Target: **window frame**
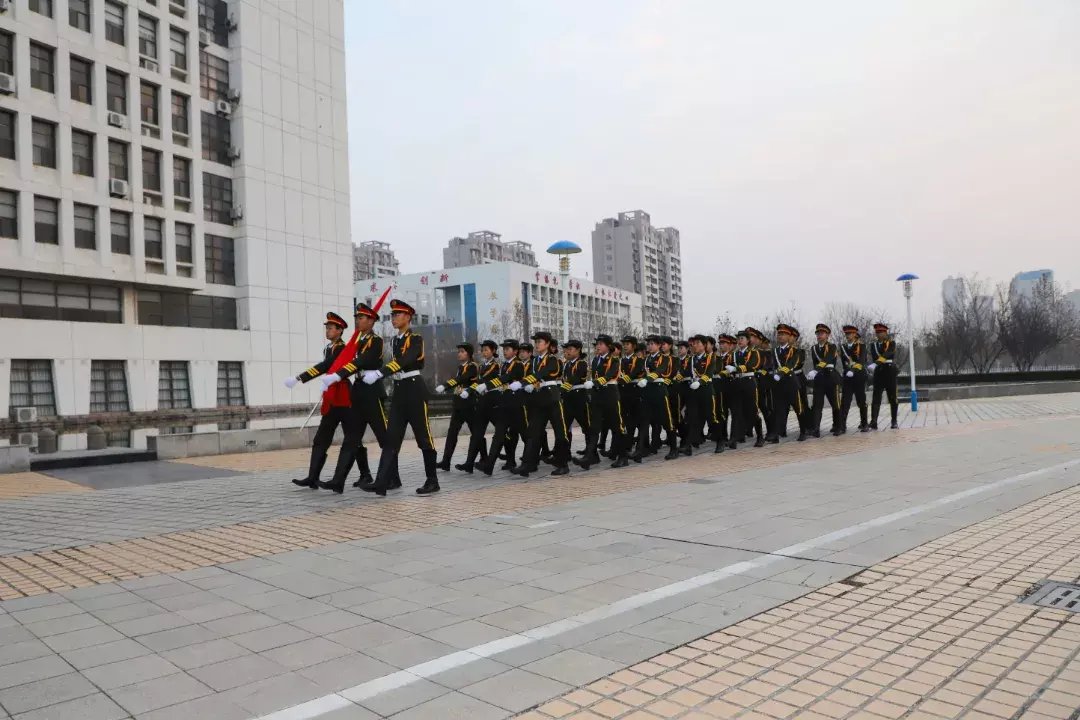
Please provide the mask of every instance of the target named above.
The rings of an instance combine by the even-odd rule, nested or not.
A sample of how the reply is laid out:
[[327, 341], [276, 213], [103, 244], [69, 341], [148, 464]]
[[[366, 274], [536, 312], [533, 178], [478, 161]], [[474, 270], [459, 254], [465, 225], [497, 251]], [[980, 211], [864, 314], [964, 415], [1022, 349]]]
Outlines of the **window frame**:
[[[113, 138], [109, 138], [108, 143], [109, 165], [109, 178], [130, 182], [130, 143]], [[122, 166], [118, 165], [115, 161], [119, 156], [123, 162]], [[118, 149], [122, 150], [122, 155], [118, 156], [113, 150]], [[123, 172], [117, 172], [118, 169]]]
[[0, 188], [0, 238], [18, 239], [19, 191]]
[[[132, 238], [132, 213], [114, 209], [110, 209], [110, 240], [111, 252], [115, 254], [132, 255], [132, 248], [131, 244]], [[123, 227], [124, 235], [119, 235], [116, 231], [118, 227]], [[123, 223], [117, 223], [117, 218], [123, 218]]]
[[[60, 207], [59, 199], [48, 196], [34, 194], [34, 211], [35, 243], [53, 245], [59, 245]], [[40, 213], [50, 213], [54, 222], [50, 225], [39, 221]], [[47, 207], [51, 202], [51, 208]], [[52, 227], [51, 231], [46, 228]]]
[[15, 111], [4, 108], [0, 108], [0, 158], [13, 160], [17, 159], [18, 116]]
[[29, 9], [32, 11], [50, 18], [54, 16], [53, 0], [28, 0]]
[[153, 261], [164, 262], [164, 224], [162, 219], [149, 216], [144, 216], [144, 258], [149, 261]]
[[[192, 187], [192, 161], [186, 157], [175, 155], [173, 157], [173, 191], [174, 197], [182, 200], [191, 201]], [[183, 173], [179, 174], [177, 173], [183, 168]]]
[[[55, 377], [53, 359], [25, 359], [17, 358], [11, 360], [11, 372], [9, 384], [10, 410], [10, 418], [15, 419], [16, 407], [35, 407], [41, 417], [53, 417], [57, 416]], [[25, 384], [25, 391], [20, 387]], [[21, 400], [24, 396], [27, 400]]]
[[217, 400], [217, 407], [235, 407], [246, 406], [246, 392], [244, 384], [244, 363], [240, 361], [218, 361]]
[[80, 249], [97, 250], [97, 206], [81, 203], [73, 203], [73, 219], [74, 241], [75, 247]]
[[91, 33], [92, 23], [92, 8], [90, 0], [68, 0], [68, 21], [70, 26], [88, 33]]
[[91, 359], [90, 391], [90, 413], [103, 413], [130, 412], [130, 396], [127, 379], [125, 360], [99, 360]]
[[162, 194], [162, 152], [148, 147], [143, 147], [141, 151], [141, 163], [143, 187], [144, 191], [158, 194]]
[[231, 178], [203, 171], [203, 212], [204, 220], [227, 225], [232, 225], [231, 211], [233, 206], [233, 186]]
[[[177, 264], [189, 266], [193, 266], [194, 248], [194, 227], [191, 223], [178, 222], [174, 222], [174, 245]], [[182, 238], [186, 238], [186, 242], [182, 242]], [[184, 232], [180, 232], [182, 228]]]
[[231, 146], [231, 119], [204, 110], [201, 114], [201, 122], [202, 158], [206, 160], [226, 165], [233, 165], [228, 153]]
[[[53, 169], [57, 169], [57, 143], [58, 127], [56, 123], [42, 118], [33, 117], [31, 121], [32, 151], [33, 166]], [[47, 140], [47, 144], [43, 145], [39, 144], [39, 140]], [[47, 130], [47, 134], [42, 133]]]
[[200, 66], [199, 70], [200, 78], [199, 84], [201, 97], [212, 101], [227, 100], [230, 86], [230, 64], [228, 60], [209, 53], [204, 49], [200, 49]]
[[180, 28], [170, 25], [169, 30], [170, 54], [170, 63], [172, 68], [187, 73], [189, 65], [188, 42], [188, 33]]
[[[171, 100], [170, 109], [172, 124], [172, 130], [174, 134], [178, 133], [183, 135], [190, 136], [190, 121], [191, 105], [189, 96], [174, 90], [171, 93]], [[178, 108], [177, 103], [178, 99], [182, 104], [182, 108]], [[178, 122], [178, 118], [182, 119], [182, 122]], [[183, 111], [179, 114], [178, 109]]]
[[[55, 94], [56, 69], [56, 49], [48, 45], [34, 41], [29, 41], [30, 69], [31, 87], [48, 93]], [[46, 64], [48, 68], [41, 68], [42, 64]]]
[[155, 17], [143, 13], [139, 13], [138, 24], [138, 52], [141, 57], [145, 57], [155, 61], [158, 61], [159, 39], [159, 26], [158, 21]]
[[15, 75], [14, 58], [14, 47], [15, 43], [14, 34], [6, 31], [0, 30], [0, 72], [12, 75]]
[[[95, 134], [75, 128], [71, 129], [72, 169], [73, 174], [89, 177], [95, 177]], [[78, 154], [82, 141], [76, 138], [86, 138], [86, 154]]]
[[234, 286], [236, 285], [235, 259], [235, 242], [234, 238], [207, 233], [203, 234], [206, 283]]
[[140, 83], [140, 119], [143, 124], [149, 125], [160, 128], [161, 122], [160, 104], [161, 94], [161, 86], [142, 80]]
[[177, 361], [161, 360], [159, 367], [158, 409], [191, 409], [190, 368], [188, 361]]
[[[107, 111], [120, 113], [126, 117], [129, 113], [128, 109], [129, 103], [129, 90], [128, 85], [129, 77], [126, 73], [107, 67], [106, 74]], [[114, 93], [118, 88], [121, 92], [121, 94]]]
[[[126, 47], [126, 30], [127, 10], [126, 6], [113, 0], [105, 0], [104, 5], [105, 31], [105, 36], [106, 40], [115, 44]], [[118, 18], [119, 20], [118, 24], [114, 21]]]

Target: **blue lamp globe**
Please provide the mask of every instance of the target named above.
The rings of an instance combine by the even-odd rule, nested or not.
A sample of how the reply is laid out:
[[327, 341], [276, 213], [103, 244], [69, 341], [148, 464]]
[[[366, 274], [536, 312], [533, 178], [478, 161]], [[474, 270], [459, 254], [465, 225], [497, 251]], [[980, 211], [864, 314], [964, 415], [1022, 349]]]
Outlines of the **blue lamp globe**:
[[582, 251], [581, 247], [572, 241], [566, 240], [561, 240], [554, 243], [548, 247], [547, 251], [549, 254], [560, 255], [569, 255], [579, 253]]

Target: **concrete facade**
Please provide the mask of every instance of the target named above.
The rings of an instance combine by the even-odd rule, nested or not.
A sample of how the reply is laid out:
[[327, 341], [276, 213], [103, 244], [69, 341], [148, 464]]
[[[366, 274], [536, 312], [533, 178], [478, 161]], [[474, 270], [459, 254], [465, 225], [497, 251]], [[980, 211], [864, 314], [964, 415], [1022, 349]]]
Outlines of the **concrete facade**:
[[455, 237], [450, 240], [447, 247], [443, 251], [443, 267], [446, 269], [501, 262], [513, 262], [534, 267], [538, 266], [535, 253], [529, 243], [519, 241], [507, 242], [502, 241], [501, 234], [488, 230], [470, 232], [466, 237]]
[[393, 277], [399, 274], [399, 263], [393, 250], [388, 243], [375, 241], [361, 243], [353, 247], [353, 281], [357, 281], [385, 277]]
[[[157, 410], [160, 361], [186, 362], [193, 408], [217, 406], [218, 361], [242, 362], [244, 394], [248, 406], [314, 401], [315, 390], [286, 391], [279, 381], [310, 363], [319, 354], [325, 309], [349, 308], [352, 288], [342, 0], [310, 0], [301, 5], [287, 0], [159, 0], [158, 4], [92, 2], [87, 31], [70, 24], [68, 0], [54, 0], [52, 17], [31, 10], [28, 0], [16, 0], [3, 16], [2, 30], [13, 35], [16, 93], [0, 96], [0, 109], [15, 114], [15, 159], [0, 157], [0, 190], [16, 200], [17, 231], [0, 239], [0, 416], [9, 416], [12, 360], [41, 359], [50, 362], [57, 415], [89, 412], [92, 360], [123, 360], [130, 410]], [[65, 311], [64, 284], [75, 284], [80, 292], [103, 293], [117, 322], [75, 320]], [[58, 243], [36, 241], [35, 197], [57, 200]], [[34, 120], [49, 122], [55, 131], [55, 169], [36, 162]], [[127, 144], [127, 192], [111, 192], [110, 140]], [[73, 129], [91, 134], [93, 175], [77, 174], [73, 167]], [[71, 58], [92, 62], [89, 103], [73, 99]], [[114, 213], [130, 216], [130, 251], [115, 252], [110, 223]], [[210, 238], [232, 245], [233, 267], [226, 277], [214, 272]], [[95, 208], [93, 246], [75, 232], [79, 206]], [[40, 49], [52, 50], [53, 91], [41, 90]], [[122, 78], [127, 102], [110, 97], [108, 79]], [[52, 283], [59, 300], [34, 295], [35, 281]], [[161, 259], [146, 231], [161, 222]], [[158, 158], [160, 185], [146, 171], [145, 157]], [[189, 184], [169, 179], [187, 161]], [[193, 308], [212, 306], [214, 319], [199, 317]], [[110, 11], [123, 11], [124, 23], [119, 33]], [[215, 140], [203, 136], [207, 120], [217, 129]], [[172, 108], [174, 100], [187, 102], [186, 117]], [[152, 317], [154, 294], [164, 292], [157, 304], [161, 317]], [[156, 48], [143, 36], [156, 28]], [[156, 88], [156, 103], [144, 100]], [[231, 181], [231, 199], [221, 187]]]

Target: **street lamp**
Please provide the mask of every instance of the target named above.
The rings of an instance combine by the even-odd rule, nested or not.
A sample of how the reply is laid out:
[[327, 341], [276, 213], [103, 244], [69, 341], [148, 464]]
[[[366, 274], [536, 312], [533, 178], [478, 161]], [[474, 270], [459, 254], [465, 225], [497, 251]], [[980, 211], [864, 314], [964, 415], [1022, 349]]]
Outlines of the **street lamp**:
[[569, 284], [570, 256], [581, 252], [581, 247], [571, 241], [564, 240], [553, 243], [547, 250], [548, 253], [559, 257], [559, 271], [563, 295], [562, 343], [569, 339]]
[[914, 328], [912, 318], [912, 311], [913, 281], [919, 279], [916, 274], [906, 273], [897, 278], [897, 282], [902, 282], [904, 295], [906, 299], [909, 355], [909, 364], [911, 409], [913, 413], [918, 411], [918, 402], [917, 397], [914, 352]]

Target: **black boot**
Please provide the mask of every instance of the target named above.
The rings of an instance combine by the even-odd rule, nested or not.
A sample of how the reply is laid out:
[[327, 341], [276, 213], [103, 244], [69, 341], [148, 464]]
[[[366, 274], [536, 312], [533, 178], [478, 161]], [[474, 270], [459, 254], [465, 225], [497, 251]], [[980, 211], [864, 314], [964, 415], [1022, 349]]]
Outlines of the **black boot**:
[[555, 468], [551, 473], [552, 476], [560, 476], [569, 474], [569, 468], [565, 465], [560, 465], [555, 467]]
[[765, 444], [765, 438], [759, 435], [756, 439], [754, 446], [756, 448], [762, 448]]
[[627, 467], [629, 463], [626, 455], [620, 455], [622, 454], [616, 456], [616, 458], [610, 467], [613, 468], [618, 468]]
[[423, 450], [422, 453], [425, 470], [426, 481], [424, 485], [416, 490], [417, 495], [427, 495], [435, 493], [441, 489], [438, 482], [436, 467], [436, 452], [433, 450]]
[[668, 453], [664, 457], [665, 460], [671, 460], [679, 458], [679, 451], [677, 445], [674, 443], [670, 443]]
[[797, 439], [797, 441], [802, 442], [806, 440], [807, 438], [807, 433], [805, 430], [801, 430], [799, 435]]
[[467, 463], [457, 464], [453, 467], [458, 470], [471, 475], [474, 471], [474, 464], [466, 462]]
[[303, 479], [293, 479], [292, 482], [296, 485], [313, 489], [319, 489], [318, 479], [325, 464], [328, 456], [325, 452], [319, 453], [313, 450], [309, 463], [309, 472], [307, 477]]
[[353, 487], [361, 488], [361, 487], [374, 484], [374, 480], [369, 466], [367, 448], [362, 445], [356, 450], [356, 464], [360, 474], [358, 480], [354, 482]]
[[717, 440], [714, 451], [714, 454], [719, 454], [724, 452], [725, 450], [726, 441], [722, 439]]

